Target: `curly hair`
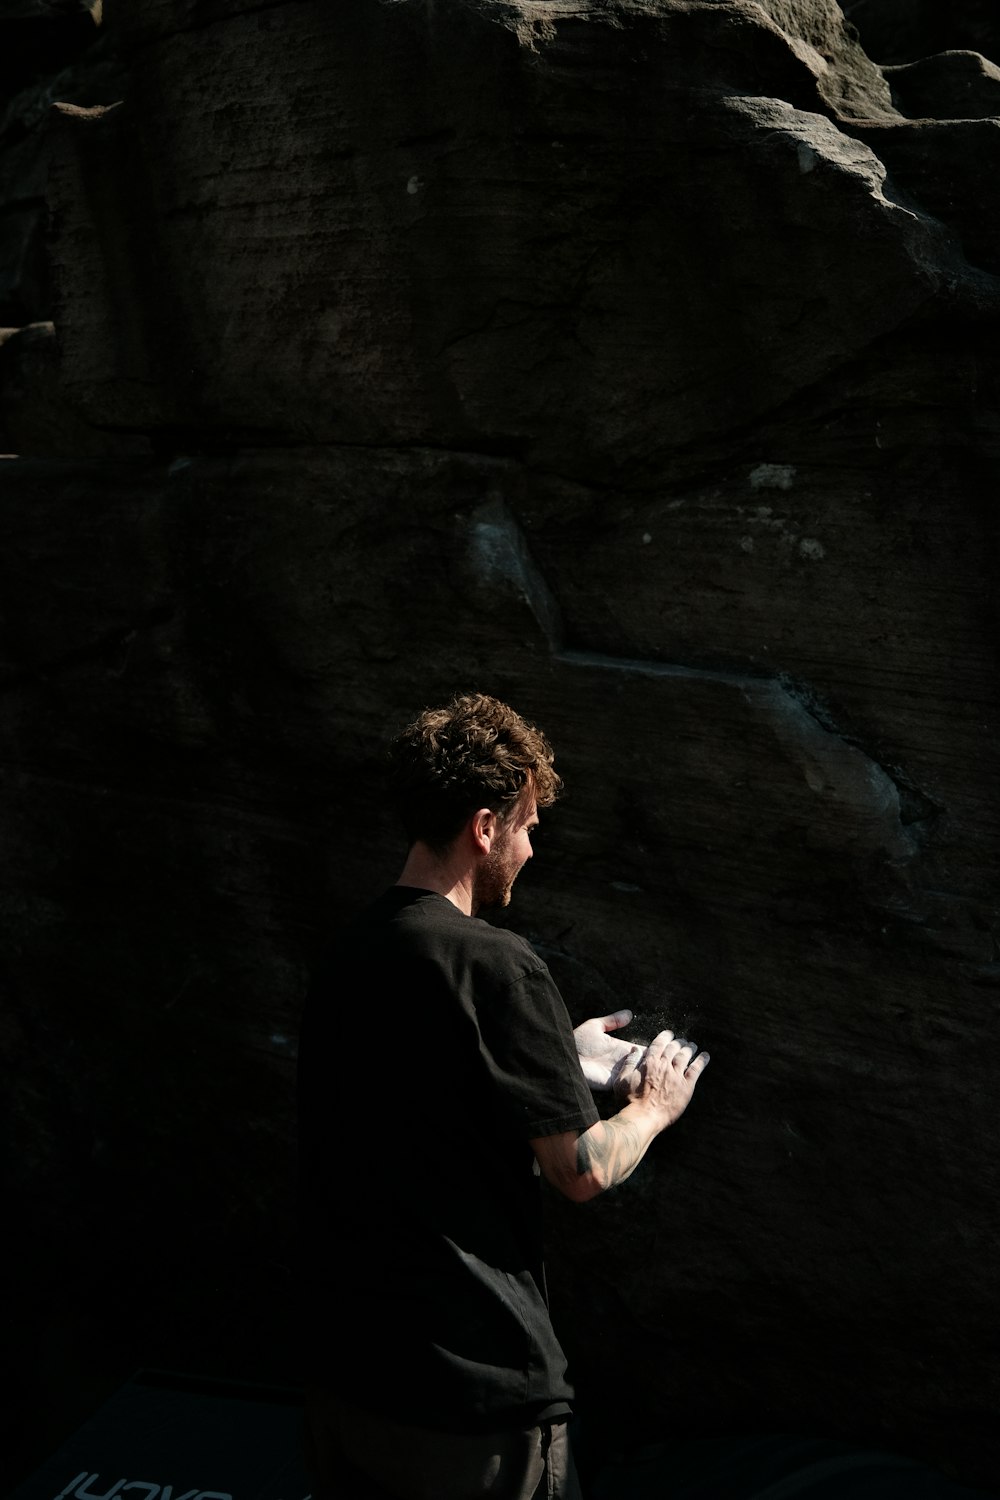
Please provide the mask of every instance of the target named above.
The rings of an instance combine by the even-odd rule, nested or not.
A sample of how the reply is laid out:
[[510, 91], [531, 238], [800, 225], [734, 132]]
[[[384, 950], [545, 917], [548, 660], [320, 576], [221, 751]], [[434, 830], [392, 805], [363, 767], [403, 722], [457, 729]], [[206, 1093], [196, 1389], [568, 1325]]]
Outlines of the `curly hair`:
[[500, 700], [481, 693], [457, 696], [443, 708], [426, 709], [392, 741], [389, 752], [389, 777], [391, 791], [410, 843], [420, 840], [439, 852], [454, 840], [469, 816], [479, 808], [488, 807], [504, 821], [516, 809], [526, 792], [532, 793], [538, 806], [549, 806], [557, 797], [563, 783], [553, 768], [553, 751], [544, 734]]

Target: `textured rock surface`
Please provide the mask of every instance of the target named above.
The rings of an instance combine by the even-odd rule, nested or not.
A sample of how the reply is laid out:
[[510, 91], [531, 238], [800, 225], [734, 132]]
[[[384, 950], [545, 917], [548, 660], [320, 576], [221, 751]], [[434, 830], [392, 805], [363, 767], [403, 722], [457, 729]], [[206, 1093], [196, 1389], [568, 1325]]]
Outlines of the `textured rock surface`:
[[[39, 1326], [64, 1365], [98, 1341], [104, 1368], [134, 1360], [290, 1379], [288, 1153], [293, 1037], [308, 958], [330, 915], [394, 878], [400, 850], [378, 794], [384, 733], [421, 703], [468, 685], [508, 695], [549, 730], [568, 786], [510, 915], [553, 965], [576, 1016], [630, 1003], [637, 1037], [670, 1023], [709, 1047], [715, 1059], [695, 1108], [623, 1190], [583, 1214], [552, 1205], [553, 1286], [580, 1374], [593, 1387], [628, 1369], [632, 1430], [805, 1429], [908, 1448], [981, 1482], [996, 1473], [996, 997], [1000, 815], [996, 795], [997, 186], [994, 119], [910, 109], [901, 73], [889, 84], [853, 34], [833, 3], [465, 3], [120, 3], [106, 8], [108, 59], [47, 113], [49, 258], [56, 293], [0, 346], [6, 449], [0, 521], [5, 1056], [24, 1249], [37, 1265], [20, 1311], [24, 1349]], [[875, 6], [849, 8], [864, 42]]]
[[1000, 115], [1000, 68], [978, 53], [960, 50], [947, 50], [911, 63], [883, 69], [891, 85], [895, 104], [906, 116], [937, 118], [946, 120], [995, 118]]
[[46, 14], [33, 0], [11, 3], [0, 10], [0, 325], [24, 324], [47, 313], [50, 299], [47, 256], [44, 249], [46, 184], [43, 157], [44, 122], [57, 85], [56, 81], [77, 91], [103, 87], [107, 80], [109, 48], [95, 48], [96, 56], [86, 56], [99, 37], [90, 12], [71, 4], [68, 14]]

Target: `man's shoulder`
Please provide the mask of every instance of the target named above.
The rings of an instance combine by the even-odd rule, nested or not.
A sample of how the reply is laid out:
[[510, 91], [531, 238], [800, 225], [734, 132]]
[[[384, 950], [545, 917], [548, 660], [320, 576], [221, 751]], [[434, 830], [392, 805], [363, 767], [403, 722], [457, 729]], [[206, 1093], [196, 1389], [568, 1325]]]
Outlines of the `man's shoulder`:
[[521, 967], [542, 968], [543, 964], [528, 941], [515, 932], [496, 926], [480, 917], [467, 915], [446, 898], [432, 893], [421, 893], [416, 900], [398, 904], [396, 919], [402, 930], [419, 941], [421, 937], [446, 944], [449, 948], [473, 958], [480, 956], [485, 962], [506, 963]]
[[481, 953], [486, 961], [509, 966], [513, 971], [524, 972], [544, 969], [545, 965], [527, 939], [509, 929], [498, 927], [487, 921], [476, 917], [469, 917], [463, 939], [470, 951]]
[[357, 942], [388, 962], [398, 959], [428, 959], [460, 971], [486, 971], [499, 983], [509, 983], [526, 974], [546, 967], [525, 938], [505, 928], [497, 927], [478, 917], [466, 915], [445, 897], [433, 892], [404, 887], [393, 887], [368, 906], [348, 928], [348, 940]]

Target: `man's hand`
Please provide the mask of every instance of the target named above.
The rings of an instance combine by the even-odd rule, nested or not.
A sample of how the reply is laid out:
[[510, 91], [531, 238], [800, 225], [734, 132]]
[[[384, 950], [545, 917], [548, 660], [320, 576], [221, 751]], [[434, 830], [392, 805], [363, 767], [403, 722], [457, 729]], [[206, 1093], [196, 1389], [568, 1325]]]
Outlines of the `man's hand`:
[[[627, 1097], [620, 1111], [609, 1120], [600, 1120], [584, 1131], [569, 1131], [534, 1139], [530, 1143], [545, 1179], [572, 1201], [583, 1203], [629, 1177], [653, 1140], [683, 1113], [710, 1058], [691, 1043], [674, 1037], [670, 1030], [661, 1032], [646, 1049], [632, 1047], [605, 1034], [632, 1019], [628, 1010], [585, 1022], [574, 1032], [588, 1082], [599, 1070], [616, 1076], [615, 1089]], [[640, 1054], [639, 1064], [630, 1068], [607, 1066], [608, 1048]]]
[[639, 1065], [621, 1074], [617, 1090], [626, 1095], [629, 1104], [637, 1104], [652, 1110], [663, 1119], [661, 1129], [675, 1122], [687, 1107], [699, 1078], [710, 1059], [708, 1053], [698, 1051], [695, 1045], [683, 1039], [676, 1039], [671, 1031], [665, 1030], [657, 1035], [646, 1050]]
[[626, 1008], [610, 1015], [588, 1020], [575, 1029], [574, 1034], [578, 1054], [585, 1079], [592, 1091], [621, 1091], [622, 1083], [639, 1067], [645, 1051], [641, 1046], [613, 1037], [609, 1033], [628, 1024], [632, 1019], [632, 1012]]

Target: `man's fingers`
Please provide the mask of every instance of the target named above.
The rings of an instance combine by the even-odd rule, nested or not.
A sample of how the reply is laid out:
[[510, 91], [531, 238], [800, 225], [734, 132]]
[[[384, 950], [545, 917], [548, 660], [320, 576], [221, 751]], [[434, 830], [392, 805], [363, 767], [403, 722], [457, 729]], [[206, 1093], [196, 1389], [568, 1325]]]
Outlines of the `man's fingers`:
[[692, 1060], [684, 1070], [684, 1077], [692, 1081], [696, 1081], [710, 1061], [710, 1055], [706, 1052], [699, 1052]]
[[638, 1086], [641, 1080], [640, 1066], [643, 1054], [641, 1048], [636, 1047], [617, 1063], [611, 1073], [610, 1082], [611, 1088], [614, 1093], [620, 1095], [625, 1093]]
[[613, 1092], [620, 1097], [639, 1091], [643, 1085], [643, 1069], [640, 1065], [622, 1070], [615, 1079], [613, 1085]]
[[600, 1019], [605, 1031], [611, 1031], [627, 1025], [632, 1021], [633, 1013], [628, 1009], [622, 1009]]
[[649, 1045], [647, 1052], [657, 1056], [663, 1054], [667, 1048], [673, 1041], [673, 1032], [669, 1030], [665, 1030], [655, 1036]]
[[614, 1065], [611, 1072], [612, 1083], [616, 1086], [622, 1077], [635, 1071], [643, 1058], [643, 1049], [637, 1045], [632, 1045], [627, 1052], [622, 1055]]

